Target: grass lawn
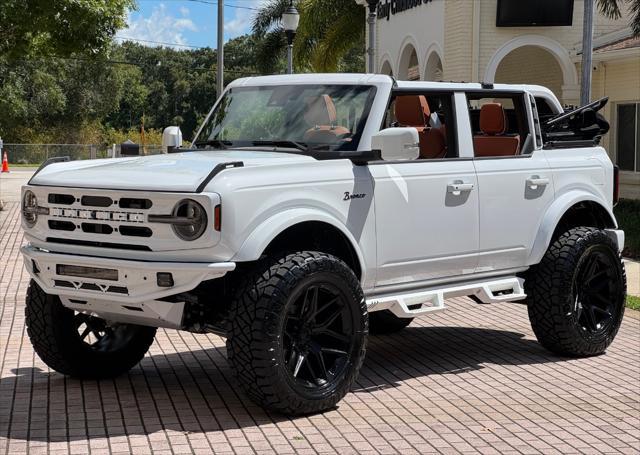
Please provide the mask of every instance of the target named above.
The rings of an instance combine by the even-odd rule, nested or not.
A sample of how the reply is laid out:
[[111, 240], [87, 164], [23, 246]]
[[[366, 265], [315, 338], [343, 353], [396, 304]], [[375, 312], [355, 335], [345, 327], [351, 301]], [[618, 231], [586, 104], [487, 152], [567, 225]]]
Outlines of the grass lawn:
[[614, 209], [614, 213], [618, 222], [620, 229], [625, 230], [625, 249], [623, 252], [623, 256], [639, 260], [640, 258], [640, 200], [621, 199]]
[[10, 168], [16, 167], [17, 168], [37, 168], [41, 165], [36, 163], [31, 164], [25, 163], [9, 163]]
[[632, 309], [635, 310], [640, 310], [640, 297], [633, 296], [631, 295], [627, 295], [626, 304], [627, 307]]

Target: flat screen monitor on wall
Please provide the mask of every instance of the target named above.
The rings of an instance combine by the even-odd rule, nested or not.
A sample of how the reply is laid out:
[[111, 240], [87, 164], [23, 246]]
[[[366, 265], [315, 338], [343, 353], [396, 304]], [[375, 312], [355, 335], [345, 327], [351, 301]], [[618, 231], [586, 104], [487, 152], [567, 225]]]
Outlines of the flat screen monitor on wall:
[[497, 0], [497, 6], [496, 27], [521, 27], [544, 26], [572, 26], [574, 0]]

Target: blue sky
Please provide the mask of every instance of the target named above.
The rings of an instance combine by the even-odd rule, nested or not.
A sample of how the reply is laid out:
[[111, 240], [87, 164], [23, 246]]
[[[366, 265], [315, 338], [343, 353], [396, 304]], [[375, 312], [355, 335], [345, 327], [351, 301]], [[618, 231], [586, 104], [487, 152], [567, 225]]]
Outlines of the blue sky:
[[[216, 47], [217, 23], [217, 0], [137, 0], [138, 10], [130, 13], [127, 21], [129, 28], [121, 30], [115, 35], [121, 40], [128, 38], [139, 40], [141, 44], [153, 46], [158, 45], [152, 42], [174, 43], [176, 48], [191, 46], [204, 47]], [[251, 27], [251, 22], [256, 9], [265, 0], [225, 0], [225, 41], [249, 32]]]

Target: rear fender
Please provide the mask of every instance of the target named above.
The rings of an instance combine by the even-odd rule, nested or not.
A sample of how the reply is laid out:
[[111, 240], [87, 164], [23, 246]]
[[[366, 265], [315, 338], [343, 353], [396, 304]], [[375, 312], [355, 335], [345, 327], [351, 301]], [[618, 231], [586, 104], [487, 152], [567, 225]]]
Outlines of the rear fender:
[[578, 203], [587, 201], [596, 203], [606, 211], [613, 223], [613, 227], [617, 227], [615, 216], [604, 200], [596, 195], [583, 190], [574, 190], [564, 194], [554, 201], [552, 205], [547, 210], [540, 225], [535, 241], [527, 262], [528, 265], [533, 265], [539, 263], [544, 255], [551, 241], [554, 232], [559, 222], [565, 213], [573, 206]]

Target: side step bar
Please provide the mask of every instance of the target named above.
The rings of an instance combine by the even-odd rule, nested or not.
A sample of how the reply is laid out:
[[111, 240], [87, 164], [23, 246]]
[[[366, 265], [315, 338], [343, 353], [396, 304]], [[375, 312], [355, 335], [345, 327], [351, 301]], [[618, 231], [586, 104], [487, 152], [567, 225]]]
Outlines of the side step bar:
[[399, 317], [415, 317], [427, 313], [441, 311], [446, 308], [444, 302], [446, 298], [465, 296], [473, 296], [474, 300], [484, 303], [495, 303], [519, 300], [526, 298], [523, 286], [524, 279], [516, 277], [509, 277], [495, 280], [474, 282], [460, 285], [436, 287], [402, 294], [385, 294], [373, 296], [366, 299], [367, 306], [369, 312], [389, 309], [395, 315]]

